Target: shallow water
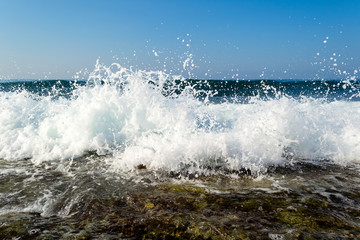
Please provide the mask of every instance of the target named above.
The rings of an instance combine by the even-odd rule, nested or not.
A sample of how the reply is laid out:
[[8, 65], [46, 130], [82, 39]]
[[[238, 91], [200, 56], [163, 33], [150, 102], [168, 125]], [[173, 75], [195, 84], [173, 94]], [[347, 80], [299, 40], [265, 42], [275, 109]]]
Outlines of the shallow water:
[[[27, 159], [20, 163], [1, 160], [1, 215], [0, 235], [5, 239], [18, 238], [23, 239], [90, 238], [112, 239], [125, 238], [162, 238], [166, 236], [195, 239], [241, 239], [245, 238], [286, 239], [300, 238], [323, 239], [360, 238], [360, 185], [359, 168], [346, 168], [331, 164], [316, 165], [309, 163], [301, 163], [290, 166], [270, 169], [268, 173], [257, 176], [235, 173], [208, 175], [189, 175], [181, 178], [178, 174], [150, 171], [144, 168], [121, 176], [117, 174], [110, 175], [101, 171], [96, 163], [102, 161], [102, 157], [90, 156], [74, 160], [68, 173], [64, 174], [61, 170], [49, 168], [45, 166], [30, 166]], [[93, 165], [90, 171], [81, 171], [82, 165]]]

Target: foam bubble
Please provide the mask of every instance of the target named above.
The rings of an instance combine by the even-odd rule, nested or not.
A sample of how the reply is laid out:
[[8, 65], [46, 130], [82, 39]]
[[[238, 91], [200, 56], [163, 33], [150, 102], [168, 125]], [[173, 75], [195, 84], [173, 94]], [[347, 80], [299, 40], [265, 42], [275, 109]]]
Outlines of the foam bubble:
[[1, 92], [0, 121], [0, 158], [11, 160], [30, 158], [33, 163], [38, 164], [82, 156], [90, 151], [95, 151], [100, 155], [109, 155], [107, 162], [111, 171], [130, 171], [141, 163], [150, 169], [173, 171], [205, 172], [216, 169], [228, 169], [237, 170], [245, 168], [255, 171], [262, 171], [273, 165], [281, 165], [305, 159], [316, 161], [328, 160], [338, 164], [345, 165], [359, 162], [360, 150], [360, 131], [359, 122], [360, 102], [337, 101], [329, 102], [320, 99], [304, 98], [297, 100], [283, 95], [267, 100], [255, 98], [248, 104], [235, 102], [213, 103], [195, 98], [196, 90], [188, 85], [181, 93], [175, 88], [168, 88], [178, 77], [173, 77], [162, 72], [146, 72], [123, 68], [117, 63], [108, 67], [98, 63], [86, 86], [78, 87], [70, 98], [61, 97], [41, 96], [24, 91], [10, 92]]

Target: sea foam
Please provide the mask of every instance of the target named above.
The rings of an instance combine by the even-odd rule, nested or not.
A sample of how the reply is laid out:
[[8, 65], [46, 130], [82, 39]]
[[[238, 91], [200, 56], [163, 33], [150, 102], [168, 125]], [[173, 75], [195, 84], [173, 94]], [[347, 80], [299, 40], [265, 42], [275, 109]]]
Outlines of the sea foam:
[[293, 98], [280, 93], [274, 97], [266, 100], [255, 97], [246, 103], [235, 101], [213, 102], [209, 100], [211, 93], [205, 93], [206, 97], [198, 98], [199, 91], [189, 85], [179, 91], [175, 82], [186, 80], [178, 76], [171, 76], [161, 72], [150, 72], [128, 69], [116, 64], [107, 66], [98, 63], [85, 86], [78, 86], [69, 97], [54, 97], [56, 90], [51, 95], [41, 95], [24, 90], [0, 92], [0, 158], [11, 160], [30, 159], [34, 164], [64, 162], [95, 152], [99, 155], [106, 155], [104, 162], [110, 171], [131, 171], [141, 163], [149, 169], [170, 171], [207, 172], [219, 169], [230, 170], [249, 169], [256, 172], [265, 171], [268, 167], [289, 164], [298, 161], [311, 161], [315, 162], [328, 161], [342, 165], [356, 164], [360, 162], [360, 103], [356, 101], [330, 101], [308, 97]]

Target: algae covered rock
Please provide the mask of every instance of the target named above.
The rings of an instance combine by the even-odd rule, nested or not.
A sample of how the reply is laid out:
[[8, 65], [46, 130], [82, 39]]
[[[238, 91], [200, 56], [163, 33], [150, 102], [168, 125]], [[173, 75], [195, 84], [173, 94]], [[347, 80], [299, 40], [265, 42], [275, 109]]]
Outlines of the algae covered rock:
[[[125, 186], [112, 182], [105, 183], [114, 190], [109, 194], [105, 194], [100, 184], [98, 195], [86, 189], [69, 211], [70, 215], [60, 216], [45, 216], [35, 213], [8, 213], [0, 216], [0, 236], [5, 239], [162, 239], [360, 239], [360, 208], [359, 195], [360, 189], [356, 178], [346, 177], [347, 181], [355, 181], [347, 185], [342, 183], [343, 179], [334, 177], [334, 173], [327, 170], [316, 169], [317, 176], [313, 172], [305, 173], [277, 170], [262, 176], [237, 176], [215, 175], [181, 179], [161, 176], [159, 181], [145, 169], [140, 169], [143, 178], [149, 179], [149, 181], [127, 181]], [[129, 189], [115, 194], [118, 188]], [[59, 203], [56, 209], [62, 207]]]

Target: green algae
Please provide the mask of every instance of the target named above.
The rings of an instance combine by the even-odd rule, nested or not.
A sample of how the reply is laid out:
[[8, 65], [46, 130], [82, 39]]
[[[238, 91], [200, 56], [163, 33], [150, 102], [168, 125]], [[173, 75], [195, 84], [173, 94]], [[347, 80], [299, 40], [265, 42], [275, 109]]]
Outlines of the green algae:
[[341, 183], [349, 178], [341, 176], [338, 180], [331, 171], [331, 176], [326, 175], [328, 170], [316, 169], [317, 177], [311, 172], [307, 175], [296, 172], [274, 172], [262, 177], [252, 178], [248, 176], [235, 178], [231, 176], [202, 176], [197, 179], [176, 180], [171, 178], [164, 178], [155, 184], [143, 185], [138, 188], [134, 188], [123, 195], [111, 195], [91, 194], [83, 196], [71, 210], [72, 216], [53, 216], [47, 217], [32, 213], [11, 213], [0, 215], [0, 237], [6, 239], [18, 238], [23, 239], [360, 239], [360, 214], [359, 188], [355, 177], [348, 179], [355, 184], [349, 185]]
[[317, 237], [330, 239], [335, 236], [355, 237], [360, 236], [360, 230], [358, 226], [334, 217], [328, 203], [314, 198], [309, 198], [305, 201], [295, 198], [290, 200], [287, 195], [276, 194], [272, 195], [256, 193], [255, 195], [209, 193], [205, 187], [199, 187], [188, 182], [176, 184], [163, 184], [151, 190], [151, 194], [144, 192], [133, 195], [134, 201], [146, 202], [145, 209], [151, 209], [150, 215], [139, 225], [136, 219], [132, 220], [131, 224], [120, 221], [115, 223], [107, 224], [113, 226], [118, 224], [123, 226], [129, 225], [141, 228], [132, 228], [123, 237], [136, 237], [136, 231], [141, 232], [143, 239], [162, 239], [168, 236], [179, 239], [268, 239], [276, 233], [290, 239], [298, 238], [313, 239]]
[[202, 193], [206, 193], [207, 191], [205, 188], [201, 187], [192, 184], [186, 183], [182, 183], [184, 184], [166, 184], [160, 185], [158, 189], [165, 191], [175, 192], [179, 192], [196, 193], [194, 194]]

